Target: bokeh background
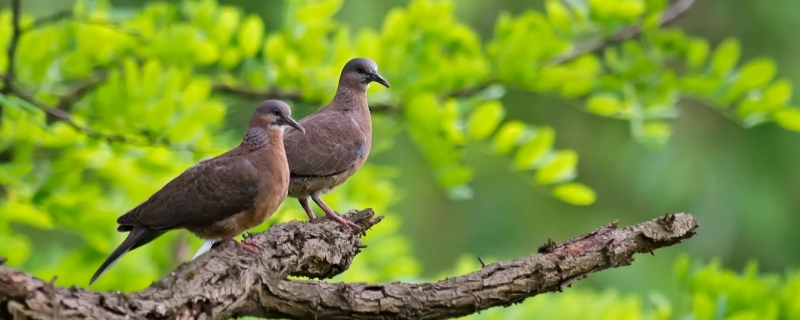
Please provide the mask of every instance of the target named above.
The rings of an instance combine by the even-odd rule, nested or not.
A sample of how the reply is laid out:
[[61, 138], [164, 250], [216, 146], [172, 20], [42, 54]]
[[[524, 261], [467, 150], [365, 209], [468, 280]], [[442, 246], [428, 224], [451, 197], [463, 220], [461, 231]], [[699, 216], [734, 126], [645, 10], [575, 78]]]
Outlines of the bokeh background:
[[[410, 241], [410, 251], [419, 260], [423, 277], [433, 277], [450, 268], [464, 254], [484, 257], [488, 262], [528, 255], [549, 238], [562, 241], [617, 219], [626, 226], [672, 212], [691, 212], [702, 221], [698, 235], [686, 243], [657, 252], [655, 256], [640, 256], [632, 266], [600, 273], [574, 285], [586, 288], [616, 288], [621, 291], [646, 294], [655, 291], [674, 297], [679, 289], [671, 275], [674, 258], [683, 251], [700, 262], [719, 257], [724, 267], [739, 270], [751, 259], [758, 260], [761, 272], [784, 272], [800, 265], [800, 231], [800, 134], [768, 124], [746, 130], [708, 107], [692, 101], [680, 102], [681, 115], [674, 123], [674, 134], [665, 147], [657, 151], [632, 140], [628, 122], [588, 114], [574, 107], [575, 102], [543, 94], [510, 90], [503, 100], [510, 117], [535, 125], [550, 125], [557, 131], [556, 147], [574, 149], [580, 153], [579, 180], [597, 190], [598, 200], [591, 206], [572, 206], [539, 192], [512, 170], [507, 159], [487, 153], [481, 145], [467, 146], [466, 162], [476, 168], [472, 199], [454, 200], [438, 185], [429, 165], [409, 138], [398, 134], [393, 146], [371, 156], [370, 163], [398, 167], [392, 210], [401, 221], [400, 230]], [[714, 44], [731, 35], [741, 40], [743, 60], [766, 55], [778, 62], [778, 75], [800, 84], [800, 43], [796, 40], [800, 23], [800, 2], [793, 0], [701, 0], [675, 24], [689, 34], [704, 37]], [[456, 16], [486, 39], [491, 36], [499, 12], [518, 13], [531, 8], [543, 9], [542, 1], [493, 0], [457, 0]], [[396, 6], [407, 6], [407, 1], [348, 0], [335, 18], [354, 29], [366, 26], [379, 29], [387, 11]], [[282, 1], [219, 0], [221, 4], [235, 5], [263, 17], [268, 31], [279, 28], [283, 22]], [[72, 7], [70, 0], [24, 0], [26, 13], [42, 16]], [[226, 123], [234, 136], [242, 131], [240, 125], [250, 116], [251, 104], [230, 100]], [[137, 10], [144, 1], [112, 0], [113, 7]], [[299, 105], [294, 112], [301, 116], [313, 112], [317, 105]]]

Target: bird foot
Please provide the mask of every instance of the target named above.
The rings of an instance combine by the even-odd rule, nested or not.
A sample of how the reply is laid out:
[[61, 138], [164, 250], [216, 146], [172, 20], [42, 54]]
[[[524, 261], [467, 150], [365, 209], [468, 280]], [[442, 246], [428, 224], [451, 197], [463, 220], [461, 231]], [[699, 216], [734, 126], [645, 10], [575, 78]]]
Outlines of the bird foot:
[[246, 240], [245, 241], [237, 242], [241, 248], [247, 251], [249, 251], [256, 254], [260, 254], [263, 253], [263, 248], [261, 247], [257, 244], [253, 242]]
[[263, 253], [263, 248], [262, 248], [257, 244], [249, 240], [237, 241], [235, 239], [231, 238], [227, 238], [227, 240], [230, 240], [234, 242], [240, 247], [245, 250], [256, 254], [260, 254]]
[[327, 214], [324, 216], [315, 218], [310, 220], [312, 222], [318, 222], [324, 219], [330, 219], [335, 221], [349, 229], [361, 230], [363, 231], [361, 226], [355, 223], [350, 221], [343, 218], [338, 214], [334, 212], [333, 214]]

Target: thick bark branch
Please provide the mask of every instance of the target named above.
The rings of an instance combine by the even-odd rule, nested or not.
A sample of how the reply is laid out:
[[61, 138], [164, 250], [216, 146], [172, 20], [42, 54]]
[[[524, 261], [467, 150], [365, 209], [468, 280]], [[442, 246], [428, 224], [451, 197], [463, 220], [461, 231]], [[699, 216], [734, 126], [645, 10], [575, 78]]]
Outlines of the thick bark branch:
[[[617, 229], [615, 222], [579, 237], [558, 244], [550, 241], [538, 249], [538, 253], [519, 259], [489, 264], [472, 273], [434, 283], [393, 283], [389, 284], [331, 283], [313, 280], [288, 280], [285, 275], [299, 275], [323, 279], [332, 277], [344, 271], [361, 248], [360, 235], [345, 231], [332, 220], [319, 223], [291, 222], [275, 225], [265, 232], [251, 237], [266, 250], [265, 256], [259, 257], [246, 253], [229, 243], [179, 267], [161, 280], [139, 293], [93, 292], [74, 287], [68, 289], [55, 287], [50, 283], [4, 266], [0, 266], [0, 318], [67, 319], [76, 318], [129, 319], [226, 319], [233, 316], [273, 317], [299, 319], [445, 319], [466, 315], [497, 306], [507, 306], [542, 293], [560, 291], [575, 281], [601, 270], [632, 264], [635, 253], [645, 253], [678, 243], [693, 236], [699, 222], [691, 215], [681, 213], [662, 217], [623, 229]], [[381, 221], [369, 210], [348, 212], [347, 218], [367, 228]]]

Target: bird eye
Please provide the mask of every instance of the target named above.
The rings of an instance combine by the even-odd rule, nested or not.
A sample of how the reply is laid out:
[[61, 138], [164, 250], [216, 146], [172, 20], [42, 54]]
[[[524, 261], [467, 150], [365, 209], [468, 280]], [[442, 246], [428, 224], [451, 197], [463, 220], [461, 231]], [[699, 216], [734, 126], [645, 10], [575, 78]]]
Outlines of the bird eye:
[[273, 111], [273, 113], [274, 115], [279, 116], [280, 116], [280, 110], [276, 109]]
[[362, 74], [366, 73], [365, 72], [363, 68], [362, 67], [358, 67], [356, 71], [358, 72], [356, 73]]

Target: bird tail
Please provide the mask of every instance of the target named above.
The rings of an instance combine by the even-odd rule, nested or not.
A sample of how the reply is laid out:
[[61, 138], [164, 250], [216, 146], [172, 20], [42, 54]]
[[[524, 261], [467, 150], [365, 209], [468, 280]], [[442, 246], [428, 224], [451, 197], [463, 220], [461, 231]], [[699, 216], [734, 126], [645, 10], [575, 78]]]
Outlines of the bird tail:
[[90, 280], [90, 286], [112, 266], [126, 253], [153, 240], [162, 234], [161, 232], [157, 232], [147, 227], [133, 227], [130, 231], [127, 237], [109, 256], [101, 265]]
[[210, 250], [216, 242], [216, 240], [205, 240], [204, 242], [192, 258], [192, 260], [196, 259], [197, 257]]

